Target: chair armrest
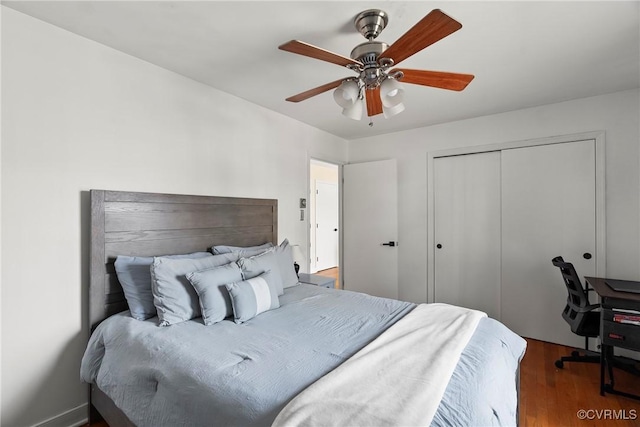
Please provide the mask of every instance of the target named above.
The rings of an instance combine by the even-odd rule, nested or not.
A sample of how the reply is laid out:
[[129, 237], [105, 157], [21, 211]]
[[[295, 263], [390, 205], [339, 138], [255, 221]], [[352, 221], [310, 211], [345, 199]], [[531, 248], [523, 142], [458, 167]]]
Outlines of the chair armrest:
[[584, 313], [593, 311], [602, 307], [601, 306], [600, 304], [592, 304], [574, 311], [581, 313]]
[[585, 308], [586, 311], [593, 311], [602, 307], [601, 306], [600, 304], [593, 304], [586, 307]]

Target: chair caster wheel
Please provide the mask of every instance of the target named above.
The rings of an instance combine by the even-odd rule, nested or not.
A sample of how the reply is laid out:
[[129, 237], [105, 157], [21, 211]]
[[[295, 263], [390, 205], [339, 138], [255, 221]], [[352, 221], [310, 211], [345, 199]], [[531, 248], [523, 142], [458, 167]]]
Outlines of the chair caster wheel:
[[562, 360], [559, 360], [555, 361], [555, 366], [560, 369], [564, 369], [563, 368], [564, 365]]

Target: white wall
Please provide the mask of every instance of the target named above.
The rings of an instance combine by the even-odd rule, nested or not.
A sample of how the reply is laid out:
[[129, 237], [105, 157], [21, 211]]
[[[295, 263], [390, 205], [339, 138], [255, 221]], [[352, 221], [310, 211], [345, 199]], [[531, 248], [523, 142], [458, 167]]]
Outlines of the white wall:
[[452, 148], [483, 145], [602, 130], [606, 132], [606, 274], [611, 277], [636, 280], [640, 279], [640, 178], [639, 174], [640, 152], [640, 93], [638, 89], [466, 120], [380, 136], [349, 141], [349, 163], [395, 158], [398, 162], [399, 244], [399, 299], [423, 303], [427, 299], [427, 152]]
[[307, 196], [308, 156], [341, 162], [346, 161], [346, 141], [331, 135], [9, 9], [2, 6], [2, 174], [1, 179], [2, 233], [2, 426], [30, 426], [71, 410], [52, 424], [71, 423], [86, 414], [87, 388], [79, 379], [79, 364], [87, 340], [86, 315], [88, 272], [88, 189], [101, 189], [229, 196], [277, 198], [279, 202], [279, 238], [288, 237], [293, 243], [308, 247], [306, 223], [299, 221], [298, 199]]

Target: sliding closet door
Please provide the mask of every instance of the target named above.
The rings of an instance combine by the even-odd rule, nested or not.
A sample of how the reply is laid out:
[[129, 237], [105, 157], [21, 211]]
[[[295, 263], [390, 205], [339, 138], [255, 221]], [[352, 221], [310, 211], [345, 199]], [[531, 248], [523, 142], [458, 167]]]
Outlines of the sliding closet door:
[[500, 270], [501, 266], [500, 233], [500, 151], [448, 157], [435, 158], [434, 162], [435, 256], [435, 301], [447, 303], [485, 311], [491, 317], [500, 319]]
[[506, 150], [502, 152], [502, 321], [520, 335], [546, 341], [568, 345], [581, 346], [584, 341], [572, 333], [561, 317], [567, 295], [560, 272], [551, 262], [552, 257], [562, 255], [565, 260], [573, 263], [580, 277], [595, 275], [596, 244], [595, 235], [595, 141], [588, 140]]

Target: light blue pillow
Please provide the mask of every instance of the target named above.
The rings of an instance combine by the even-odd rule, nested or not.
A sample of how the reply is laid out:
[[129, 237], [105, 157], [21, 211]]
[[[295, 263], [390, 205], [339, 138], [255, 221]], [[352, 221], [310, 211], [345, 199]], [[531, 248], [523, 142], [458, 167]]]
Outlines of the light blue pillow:
[[226, 287], [230, 295], [232, 303], [235, 323], [243, 323], [253, 318], [261, 313], [278, 308], [280, 306], [274, 281], [271, 272], [267, 272], [261, 275], [242, 282], [226, 284]]
[[292, 247], [289, 243], [288, 239], [284, 239], [284, 241], [278, 246], [274, 248], [277, 258], [278, 265], [279, 265], [283, 288], [287, 288], [295, 286], [300, 282], [295, 271]]
[[267, 270], [272, 272], [277, 285], [278, 295], [284, 294], [284, 288], [292, 287], [299, 283], [297, 275], [295, 271], [292, 250], [287, 238], [278, 246], [274, 247], [263, 253], [252, 257], [244, 257], [239, 259], [238, 264], [242, 270], [244, 280], [258, 276]]
[[233, 315], [233, 309], [230, 297], [225, 285], [231, 283], [242, 281], [242, 276], [240, 268], [235, 262], [218, 267], [191, 273], [185, 275], [198, 294], [201, 312], [203, 319], [205, 325], [212, 325], [225, 319]]
[[282, 295], [284, 292], [282, 283], [282, 278], [275, 248], [272, 248], [262, 254], [246, 258], [240, 258], [237, 262], [242, 271], [243, 279], [246, 280], [256, 277], [270, 270], [276, 289], [277, 295]]
[[243, 254], [242, 256], [252, 256], [264, 251], [274, 246], [271, 242], [267, 242], [263, 244], [255, 246], [247, 247], [242, 247], [222, 245], [216, 245], [211, 248], [214, 254], [219, 254], [235, 252], [256, 251], [259, 252], [248, 255]]
[[[150, 267], [153, 262], [153, 257], [143, 257], [123, 256], [121, 255], [116, 257], [115, 266], [116, 274], [121, 285], [132, 317], [138, 320], [145, 320], [157, 315], [153, 297], [150, 271]], [[211, 257], [212, 255], [207, 252], [197, 252], [197, 253], [167, 256], [167, 258], [196, 258]]]
[[198, 271], [221, 266], [237, 260], [237, 255], [232, 253], [228, 254], [214, 255], [206, 258], [196, 259], [173, 259], [162, 257], [156, 257], [151, 265], [152, 289], [154, 300], [161, 326], [166, 326], [185, 321], [201, 316], [200, 303], [195, 290], [186, 277], [186, 274]]

